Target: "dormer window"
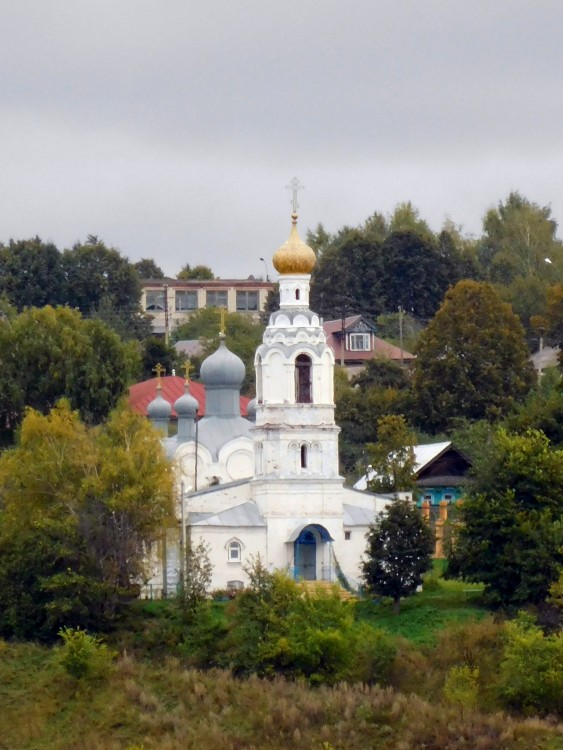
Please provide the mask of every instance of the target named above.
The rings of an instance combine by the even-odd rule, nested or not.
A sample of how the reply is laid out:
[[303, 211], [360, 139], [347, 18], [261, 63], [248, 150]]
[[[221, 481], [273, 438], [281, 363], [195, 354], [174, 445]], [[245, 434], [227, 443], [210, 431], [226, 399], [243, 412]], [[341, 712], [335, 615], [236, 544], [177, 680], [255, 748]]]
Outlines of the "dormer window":
[[371, 346], [371, 335], [368, 333], [350, 333], [348, 340], [348, 347], [350, 351], [370, 351], [372, 347]]

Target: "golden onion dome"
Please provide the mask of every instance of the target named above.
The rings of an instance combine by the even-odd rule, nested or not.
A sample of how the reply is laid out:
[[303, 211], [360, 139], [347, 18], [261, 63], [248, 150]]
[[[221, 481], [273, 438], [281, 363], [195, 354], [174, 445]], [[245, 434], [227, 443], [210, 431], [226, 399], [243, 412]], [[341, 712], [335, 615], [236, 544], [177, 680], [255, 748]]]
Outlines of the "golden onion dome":
[[306, 274], [310, 274], [316, 262], [316, 257], [313, 249], [301, 240], [297, 228], [297, 213], [292, 213], [292, 228], [288, 239], [274, 254], [273, 259], [273, 265], [280, 275]]

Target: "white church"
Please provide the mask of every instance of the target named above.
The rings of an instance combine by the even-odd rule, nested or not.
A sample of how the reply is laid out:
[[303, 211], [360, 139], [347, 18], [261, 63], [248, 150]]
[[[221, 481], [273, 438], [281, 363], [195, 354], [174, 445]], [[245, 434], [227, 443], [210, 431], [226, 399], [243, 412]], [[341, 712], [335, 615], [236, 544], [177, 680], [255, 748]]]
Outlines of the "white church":
[[[212, 589], [239, 589], [246, 584], [245, 564], [258, 555], [270, 570], [283, 569], [296, 579], [338, 581], [344, 576], [353, 587], [359, 583], [361, 558], [366, 548], [366, 534], [377, 513], [387, 505], [391, 498], [347, 488], [338, 470], [338, 427], [335, 422], [333, 382], [334, 354], [327, 342], [320, 317], [309, 309], [310, 275], [315, 263], [315, 252], [299, 238], [295, 208], [289, 238], [273, 255], [273, 265], [279, 274], [280, 309], [272, 314], [255, 356], [256, 397], [248, 406], [249, 419], [240, 414], [240, 387], [246, 371], [241, 360], [229, 350], [223, 335], [218, 349], [201, 365], [200, 376], [206, 395], [205, 416], [197, 422], [197, 401], [187, 392], [173, 404], [179, 419], [177, 436], [162, 438], [167, 452], [176, 469], [180, 530], [169, 530], [164, 548], [165, 565], [155, 565], [150, 591], [173, 593], [179, 580], [181, 543], [189, 533], [194, 544], [201, 539], [208, 544], [213, 571]], [[167, 435], [171, 406], [159, 392], [148, 408], [149, 419]]]

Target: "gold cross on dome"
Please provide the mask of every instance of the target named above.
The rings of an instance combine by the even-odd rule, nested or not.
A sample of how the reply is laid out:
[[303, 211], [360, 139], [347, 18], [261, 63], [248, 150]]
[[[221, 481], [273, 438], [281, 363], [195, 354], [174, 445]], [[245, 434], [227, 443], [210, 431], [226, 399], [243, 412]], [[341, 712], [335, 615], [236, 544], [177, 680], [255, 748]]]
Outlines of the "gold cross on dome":
[[158, 364], [154, 367], [152, 371], [156, 374], [157, 378], [157, 388], [161, 388], [161, 377], [166, 371], [166, 370], [162, 365], [161, 363], [156, 363]]
[[226, 316], [227, 312], [225, 308], [219, 308], [215, 310], [217, 314], [220, 315], [220, 334], [225, 334], [225, 328]]
[[186, 383], [190, 381], [190, 372], [194, 370], [195, 370], [195, 368], [192, 364], [189, 358], [187, 359], [186, 359], [182, 368], [184, 371]]
[[292, 190], [292, 209], [293, 213], [297, 213], [299, 207], [297, 199], [299, 190], [305, 189], [303, 185], [302, 186], [296, 176], [286, 187], [286, 189]]

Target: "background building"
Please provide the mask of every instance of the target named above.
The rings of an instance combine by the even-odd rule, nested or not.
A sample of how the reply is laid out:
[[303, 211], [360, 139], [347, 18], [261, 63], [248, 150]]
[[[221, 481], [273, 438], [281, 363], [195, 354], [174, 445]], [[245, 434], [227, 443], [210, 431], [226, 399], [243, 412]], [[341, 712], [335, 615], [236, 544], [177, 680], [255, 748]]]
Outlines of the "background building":
[[165, 334], [170, 332], [190, 315], [198, 310], [211, 307], [224, 308], [231, 313], [237, 312], [250, 315], [257, 318], [264, 311], [268, 294], [275, 286], [272, 282], [249, 278], [245, 280], [219, 279], [205, 280], [182, 280], [170, 278], [144, 280], [142, 284], [141, 306], [144, 311], [153, 318], [153, 329], [156, 334]]

